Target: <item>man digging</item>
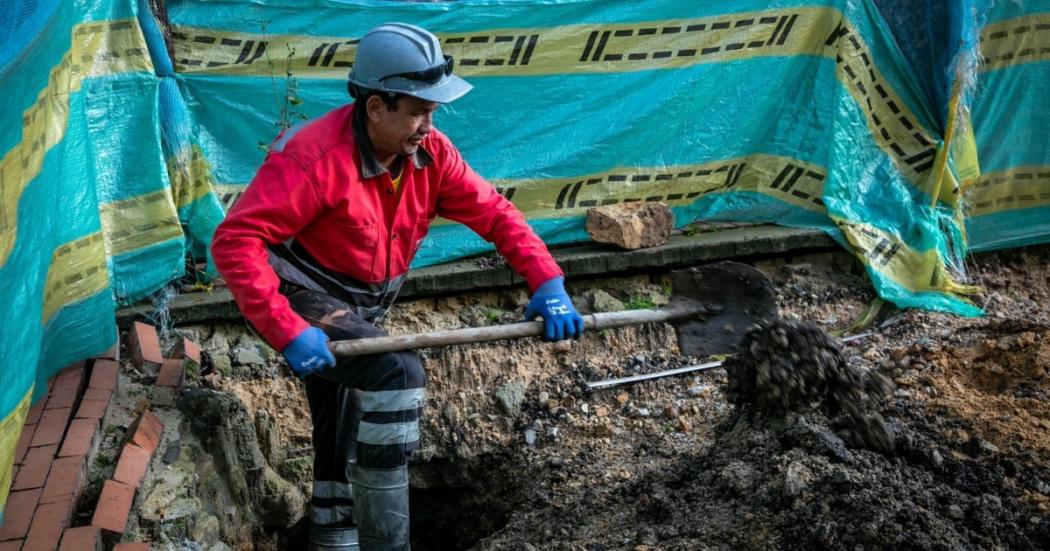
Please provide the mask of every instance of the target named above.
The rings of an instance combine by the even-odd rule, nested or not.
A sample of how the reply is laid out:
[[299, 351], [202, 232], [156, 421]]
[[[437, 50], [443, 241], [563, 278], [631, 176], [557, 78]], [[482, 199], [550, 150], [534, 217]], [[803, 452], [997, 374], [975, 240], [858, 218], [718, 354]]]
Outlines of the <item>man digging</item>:
[[437, 38], [424, 28], [392, 22], [372, 29], [360, 42], [347, 88], [355, 101], [285, 131], [276, 139], [256, 176], [216, 232], [211, 246], [215, 262], [244, 316], [274, 348], [281, 351], [293, 371], [303, 379], [312, 417], [315, 456], [310, 538], [312, 549], [357, 549], [374, 550], [409, 549], [407, 456], [419, 446], [419, 422], [426, 376], [416, 353], [402, 352], [336, 359], [328, 348], [329, 341], [386, 335], [375, 324], [393, 303], [415, 254], [436, 215], [461, 222], [493, 244], [534, 291], [525, 313], [527, 320], [542, 316], [548, 341], [580, 336], [584, 324], [563, 287], [563, 273], [519, 211], [469, 167], [447, 137], [434, 128], [433, 113], [440, 106], [464, 95], [473, 87], [453, 73], [453, 58], [443, 55]]

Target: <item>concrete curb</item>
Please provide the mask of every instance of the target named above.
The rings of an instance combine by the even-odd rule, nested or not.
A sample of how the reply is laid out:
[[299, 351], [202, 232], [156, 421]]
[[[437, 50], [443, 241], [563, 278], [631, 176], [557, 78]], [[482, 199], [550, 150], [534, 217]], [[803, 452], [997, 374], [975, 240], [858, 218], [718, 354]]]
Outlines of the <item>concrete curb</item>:
[[[726, 259], [739, 259], [838, 248], [837, 244], [823, 231], [773, 226], [751, 226], [697, 234], [672, 236], [664, 246], [628, 251], [595, 243], [558, 249], [551, 251], [569, 279], [679, 268], [700, 263]], [[405, 298], [509, 287], [523, 284], [523, 280], [507, 266], [484, 267], [475, 258], [413, 270], [403, 286], [399, 296]], [[210, 293], [201, 292], [177, 295], [169, 304], [169, 314], [174, 323], [181, 324], [227, 319], [239, 319], [241, 315], [227, 288], [218, 288]], [[138, 320], [146, 319], [154, 309], [149, 303], [140, 303], [117, 311], [117, 324], [123, 328]]]

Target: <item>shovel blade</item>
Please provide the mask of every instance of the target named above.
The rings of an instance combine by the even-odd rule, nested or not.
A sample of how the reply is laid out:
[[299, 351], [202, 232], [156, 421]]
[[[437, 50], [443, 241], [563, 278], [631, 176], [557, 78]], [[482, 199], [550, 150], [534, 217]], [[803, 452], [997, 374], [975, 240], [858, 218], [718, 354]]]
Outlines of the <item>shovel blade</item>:
[[680, 350], [684, 354], [697, 357], [736, 353], [748, 327], [761, 321], [778, 317], [774, 287], [770, 279], [752, 266], [732, 261], [723, 261], [674, 272], [673, 279], [674, 300], [696, 301], [713, 306], [714, 313], [675, 323]]

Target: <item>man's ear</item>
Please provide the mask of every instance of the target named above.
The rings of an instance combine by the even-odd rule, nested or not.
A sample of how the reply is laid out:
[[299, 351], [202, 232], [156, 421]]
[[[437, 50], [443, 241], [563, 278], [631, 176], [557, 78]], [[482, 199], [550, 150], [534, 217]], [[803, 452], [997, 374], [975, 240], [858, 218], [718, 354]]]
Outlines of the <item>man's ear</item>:
[[374, 122], [379, 122], [382, 118], [383, 113], [387, 110], [384, 101], [377, 95], [372, 95], [367, 100], [365, 107], [369, 119]]

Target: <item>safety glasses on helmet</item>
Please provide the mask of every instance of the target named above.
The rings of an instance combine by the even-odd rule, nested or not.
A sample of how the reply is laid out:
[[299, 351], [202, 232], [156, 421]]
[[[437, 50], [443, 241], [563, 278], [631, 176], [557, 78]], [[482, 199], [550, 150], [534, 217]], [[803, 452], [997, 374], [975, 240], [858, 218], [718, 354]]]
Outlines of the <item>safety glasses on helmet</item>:
[[378, 80], [382, 81], [391, 78], [402, 78], [422, 82], [429, 84], [434, 84], [441, 80], [442, 77], [452, 74], [454, 65], [453, 57], [449, 55], [443, 55], [445, 62], [433, 67], [419, 71], [400, 73], [385, 76]]

